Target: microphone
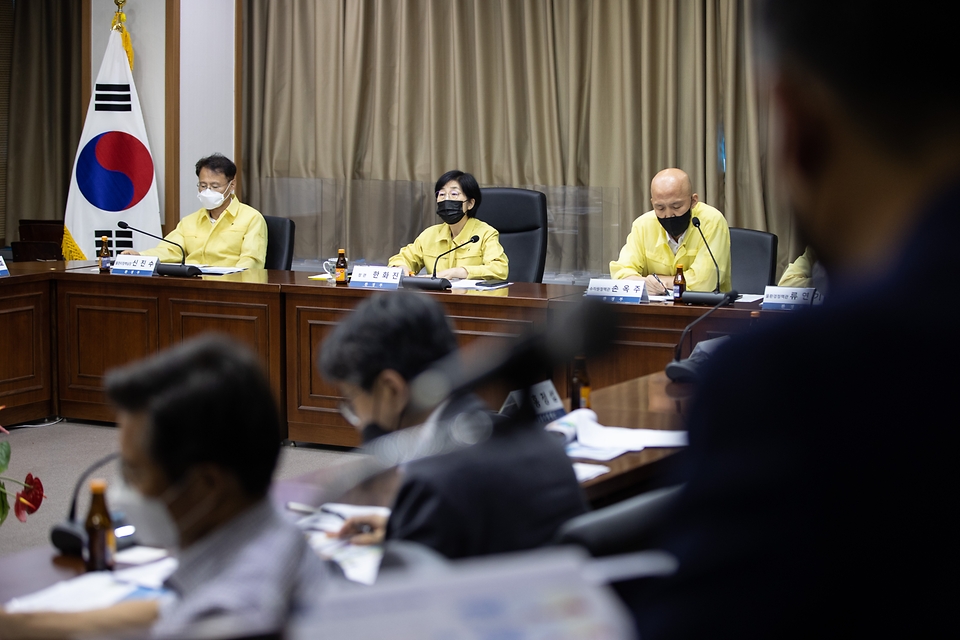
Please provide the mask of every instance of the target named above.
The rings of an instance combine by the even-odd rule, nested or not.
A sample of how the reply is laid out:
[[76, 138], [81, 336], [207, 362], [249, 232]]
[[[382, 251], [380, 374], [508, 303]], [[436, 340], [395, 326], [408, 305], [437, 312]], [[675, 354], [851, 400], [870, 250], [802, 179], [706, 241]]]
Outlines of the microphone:
[[478, 235], [474, 235], [469, 240], [442, 253], [436, 259], [432, 275], [429, 279], [424, 277], [405, 277], [401, 279], [401, 287], [409, 289], [434, 290], [437, 291], [448, 290], [452, 286], [449, 280], [445, 278], [437, 278], [436, 273], [438, 263], [440, 258], [468, 244], [479, 242], [480, 239]]
[[714, 290], [714, 293], [720, 293], [720, 284], [721, 276], [719, 266], [702, 231], [699, 218], [695, 216], [692, 219], [692, 224], [696, 227], [700, 234], [711, 258], [715, 265], [717, 273], [717, 283]]
[[[721, 294], [722, 299], [714, 306], [687, 325], [683, 331], [675, 348], [674, 360], [666, 365], [665, 373], [671, 380], [681, 382], [694, 382], [698, 377], [698, 365], [705, 360], [715, 347], [718, 341], [726, 340], [726, 336], [712, 340], [701, 341], [696, 348], [686, 360], [681, 361], [682, 346], [694, 326], [712, 314], [722, 306], [733, 302], [739, 296], [735, 290]], [[714, 343], [712, 347], [700, 347], [706, 343]], [[717, 294], [700, 294], [713, 296]], [[684, 298], [688, 295], [685, 291]]]
[[157, 267], [157, 274], [162, 275], [185, 277], [199, 276], [202, 273], [199, 268], [194, 265], [185, 265], [185, 249], [179, 244], [148, 232], [133, 227], [124, 221], [118, 221], [117, 226], [122, 229], [129, 229], [156, 239], [172, 244], [180, 249], [182, 257], [180, 265], [173, 265], [160, 263]]
[[[64, 522], [55, 526], [51, 529], [50, 538], [53, 545], [62, 553], [66, 555], [81, 555], [87, 540], [87, 536], [84, 524], [77, 521], [76, 516], [76, 509], [79, 492], [84, 482], [92, 472], [119, 457], [120, 453], [114, 452], [98, 460], [88, 467], [80, 476], [76, 483], [73, 493], [68, 519]], [[124, 548], [133, 544], [133, 539], [129, 533], [125, 536], [120, 535], [116, 537], [118, 549]], [[125, 525], [115, 522], [115, 529], [119, 529]]]
[[465, 242], [450, 249], [440, 254], [436, 259], [433, 271], [432, 278], [436, 279], [436, 272], [438, 264], [440, 258], [468, 244], [479, 242], [480, 239], [478, 235], [475, 235]]
[[555, 365], [568, 362], [576, 356], [595, 356], [606, 350], [617, 332], [616, 316], [612, 305], [593, 298], [586, 298], [572, 305], [561, 307], [549, 320], [545, 327], [517, 340], [509, 349], [499, 350], [481, 346], [457, 351], [443, 358], [412, 380], [410, 384], [411, 406], [420, 409], [434, 407], [445, 398], [457, 395], [495, 378], [504, 381], [511, 388], [524, 388], [544, 379], [544, 371], [551, 371]]

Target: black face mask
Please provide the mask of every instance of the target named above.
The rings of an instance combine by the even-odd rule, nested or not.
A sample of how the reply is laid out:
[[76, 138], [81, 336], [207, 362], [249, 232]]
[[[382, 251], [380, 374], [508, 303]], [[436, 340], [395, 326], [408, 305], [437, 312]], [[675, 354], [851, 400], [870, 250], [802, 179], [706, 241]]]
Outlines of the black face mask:
[[369, 443], [374, 440], [390, 433], [392, 433], [375, 422], [365, 425], [361, 431], [361, 438], [364, 445]]
[[437, 203], [437, 214], [446, 224], [451, 225], [458, 223], [464, 217], [465, 213], [462, 208], [463, 201], [451, 200], [444, 200]]
[[676, 238], [685, 232], [690, 224], [691, 218], [691, 211], [689, 208], [688, 211], [680, 216], [662, 218], [658, 216], [658, 220], [661, 225], [671, 237]]

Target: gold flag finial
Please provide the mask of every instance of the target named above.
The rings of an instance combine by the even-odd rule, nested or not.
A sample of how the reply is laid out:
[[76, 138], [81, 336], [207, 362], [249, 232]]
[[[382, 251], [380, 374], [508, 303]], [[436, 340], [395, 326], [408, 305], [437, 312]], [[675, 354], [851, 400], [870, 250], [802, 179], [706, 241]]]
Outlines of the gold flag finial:
[[128, 0], [114, 0], [117, 10], [113, 18], [111, 29], [121, 33], [123, 47], [127, 55], [129, 64], [132, 71], [134, 65], [134, 54], [129, 34], [125, 27], [126, 16], [122, 9]]

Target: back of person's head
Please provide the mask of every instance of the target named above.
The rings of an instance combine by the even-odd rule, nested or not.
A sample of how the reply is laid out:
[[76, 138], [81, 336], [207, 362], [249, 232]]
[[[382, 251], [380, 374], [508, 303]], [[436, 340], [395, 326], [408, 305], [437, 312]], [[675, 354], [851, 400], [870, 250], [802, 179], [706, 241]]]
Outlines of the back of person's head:
[[480, 207], [482, 200], [482, 193], [477, 181], [472, 174], [457, 170], [450, 170], [443, 174], [437, 181], [435, 187], [435, 193], [440, 191], [446, 184], [452, 180], [457, 181], [461, 188], [462, 193], [465, 195], [467, 200], [473, 199], [475, 201], [473, 207], [466, 213], [467, 217], [475, 217]]
[[960, 85], [950, 79], [949, 65], [956, 57], [954, 41], [938, 28], [936, 11], [930, 11], [930, 7], [886, 0], [767, 0], [760, 5], [758, 14], [763, 54], [783, 68], [797, 68], [813, 74], [826, 84], [844, 104], [852, 119], [891, 154], [921, 154], [932, 144], [939, 144], [945, 139], [960, 140]]
[[220, 153], [215, 153], [200, 159], [196, 164], [196, 174], [199, 178], [201, 169], [207, 169], [213, 172], [222, 174], [229, 180], [233, 180], [237, 172], [237, 168], [234, 162]]
[[258, 498], [267, 492], [278, 457], [280, 445], [280, 426], [278, 412], [267, 379], [259, 362], [246, 347], [220, 336], [201, 336], [145, 360], [128, 365], [109, 374], [106, 383], [108, 396], [119, 409], [134, 413], [146, 413], [150, 421], [149, 455], [164, 471], [170, 483], [175, 485], [197, 464], [213, 463], [236, 476], [247, 495]]
[[410, 380], [434, 362], [456, 350], [456, 341], [442, 308], [427, 295], [408, 291], [397, 291], [375, 295], [363, 302], [331, 332], [322, 345], [319, 358], [319, 369], [326, 378], [356, 385], [370, 391], [379, 373], [388, 369], [394, 370], [406, 380]]

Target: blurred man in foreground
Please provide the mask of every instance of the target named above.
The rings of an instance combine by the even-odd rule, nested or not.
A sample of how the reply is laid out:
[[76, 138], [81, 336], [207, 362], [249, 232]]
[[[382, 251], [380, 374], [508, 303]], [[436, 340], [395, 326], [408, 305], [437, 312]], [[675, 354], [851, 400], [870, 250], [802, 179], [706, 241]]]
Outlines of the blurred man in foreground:
[[[537, 424], [494, 424], [482, 401], [472, 394], [449, 398], [433, 409], [412, 409], [410, 382], [433, 363], [456, 350], [456, 342], [442, 308], [427, 295], [402, 291], [372, 296], [356, 308], [326, 339], [321, 350], [319, 367], [324, 376], [335, 382], [344, 398], [340, 412], [360, 430], [366, 444], [390, 432], [418, 425], [425, 425], [424, 439], [445, 438], [462, 420], [487, 420], [493, 429], [489, 438], [479, 444], [410, 462], [402, 468], [402, 483], [388, 522], [378, 518], [355, 518], [347, 522], [341, 535], [357, 543], [375, 543], [387, 538], [423, 543], [451, 559], [529, 549], [548, 543], [563, 522], [586, 511], [586, 505], [570, 461], [559, 442]], [[373, 526], [372, 534], [359, 533], [362, 525]]]
[[[735, 339], [714, 357], [689, 416], [690, 442], [684, 477], [686, 486], [660, 538], [661, 546], [677, 555], [681, 567], [674, 577], [627, 592], [644, 639], [851, 636], [931, 636], [951, 627], [957, 532], [952, 513], [956, 440], [944, 416], [955, 393], [955, 363], [959, 355], [952, 309], [901, 300], [902, 291], [922, 291], [928, 303], [951, 282], [960, 227], [960, 97], [957, 83], [942, 83], [942, 65], [956, 56], [951, 41], [931, 35], [931, 16], [894, 2], [765, 2], [759, 8], [775, 108], [781, 175], [802, 230], [831, 275], [831, 298], [820, 308], [770, 323], [753, 334]], [[863, 46], [854, 33], [868, 33], [878, 47]]]
[[283, 519], [266, 495], [279, 453], [279, 418], [269, 385], [255, 357], [246, 349], [223, 338], [203, 337], [109, 374], [106, 391], [118, 410], [123, 476], [140, 499], [125, 511], [140, 535], [163, 542], [178, 555], [179, 567], [164, 584], [170, 594], [157, 601], [126, 602], [111, 608], [75, 614], [19, 614], [0, 621], [0, 637], [72, 637], [153, 625], [151, 635], [158, 637], [239, 637], [278, 631], [290, 616], [302, 611], [318, 597], [324, 574], [322, 562], [309, 547], [301, 531]]

